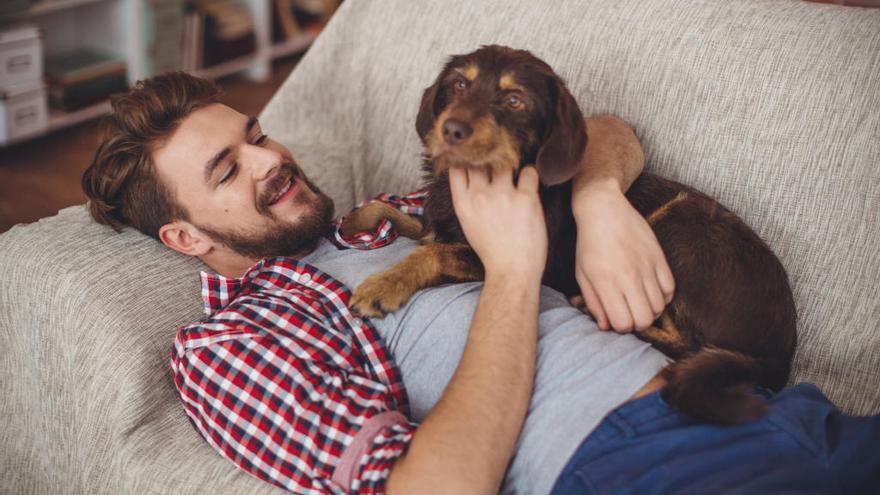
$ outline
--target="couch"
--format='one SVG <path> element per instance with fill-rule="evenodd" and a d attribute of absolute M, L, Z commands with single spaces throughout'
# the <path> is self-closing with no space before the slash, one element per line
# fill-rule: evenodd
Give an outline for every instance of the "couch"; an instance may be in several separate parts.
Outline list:
<path fill-rule="evenodd" d="M 587 114 L 614 113 L 632 124 L 646 151 L 648 169 L 709 192 L 747 220 L 778 254 L 789 273 L 799 313 L 799 342 L 791 382 L 814 382 L 844 410 L 854 414 L 880 413 L 880 132 L 880 11 L 782 0 L 638 0 L 593 1 L 347 0 L 260 117 L 267 133 L 291 148 L 311 178 L 335 199 L 338 213 L 381 191 L 404 192 L 419 186 L 420 144 L 413 127 L 422 89 L 430 84 L 447 55 L 494 43 L 529 49 L 559 70 Z M 176 397 L 168 361 L 176 327 L 200 317 L 198 261 L 166 250 L 155 241 L 128 229 L 120 234 L 91 221 L 82 205 L 61 210 L 57 216 L 14 228 L 0 236 L 0 418 L 0 493 L 270 493 L 280 491 L 242 472 L 208 448 L 188 422 Z"/>

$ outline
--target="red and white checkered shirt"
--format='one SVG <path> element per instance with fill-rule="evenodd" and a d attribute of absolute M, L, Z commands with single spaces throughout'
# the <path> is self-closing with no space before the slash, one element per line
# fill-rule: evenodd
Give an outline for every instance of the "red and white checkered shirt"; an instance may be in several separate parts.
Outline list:
<path fill-rule="evenodd" d="M 406 451 L 416 426 L 406 418 L 407 400 L 399 370 L 374 326 L 351 313 L 347 306 L 351 293 L 344 285 L 314 267 L 287 256 L 261 260 L 238 280 L 202 272 L 202 291 L 207 317 L 178 330 L 171 357 L 174 379 L 186 413 L 207 443 L 247 473 L 296 493 L 381 493 L 393 463 Z M 391 243 L 397 236 L 389 221 L 383 221 L 375 231 L 341 237 L 337 222 L 333 241 L 345 248 L 374 249 Z M 406 196 L 382 195 L 377 198 L 409 214 L 421 215 L 426 192 L 420 191 Z"/>

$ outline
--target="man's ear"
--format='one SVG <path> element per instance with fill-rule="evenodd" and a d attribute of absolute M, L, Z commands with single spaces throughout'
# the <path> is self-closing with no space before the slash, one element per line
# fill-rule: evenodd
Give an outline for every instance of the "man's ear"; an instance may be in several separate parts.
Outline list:
<path fill-rule="evenodd" d="M 192 256 L 202 256 L 211 250 L 212 244 L 205 235 L 188 222 L 177 220 L 164 225 L 159 230 L 159 238 L 163 244 L 172 249 L 181 253 Z"/>
<path fill-rule="evenodd" d="M 583 115 L 576 101 L 560 78 L 555 78 L 554 87 L 550 89 L 555 92 L 555 114 L 551 121 L 549 134 L 545 140 L 536 158 L 536 166 L 541 182 L 547 186 L 552 186 L 563 183 L 571 179 L 577 174 L 587 143 L 586 128 Z"/>

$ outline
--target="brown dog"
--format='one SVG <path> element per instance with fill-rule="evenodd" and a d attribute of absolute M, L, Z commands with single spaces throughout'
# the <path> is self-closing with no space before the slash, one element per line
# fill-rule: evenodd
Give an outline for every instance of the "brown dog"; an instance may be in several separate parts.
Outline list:
<path fill-rule="evenodd" d="M 402 231 L 429 239 L 393 268 L 367 278 L 356 290 L 350 305 L 364 316 L 377 316 L 400 308 L 416 290 L 446 282 L 481 280 L 483 267 L 467 243 L 452 207 L 447 170 L 453 165 L 517 170 L 534 162 L 541 179 L 540 195 L 545 213 L 550 248 L 543 283 L 571 296 L 580 292 L 574 276 L 575 225 L 571 210 L 571 181 L 584 155 L 587 138 L 583 114 L 562 81 L 547 64 L 525 51 L 490 45 L 467 55 L 452 56 L 432 86 L 425 90 L 415 126 L 426 148 L 425 169 L 429 191 L 423 224 L 379 205 L 358 211 L 344 222 L 345 230 L 365 229 L 378 218 L 387 217 Z M 667 382 L 663 395 L 668 402 L 700 420 L 732 425 L 756 418 L 763 414 L 763 402 L 750 391 L 755 384 L 778 391 L 787 381 L 796 340 L 794 304 L 786 273 L 772 251 L 744 222 L 714 200 L 689 187 L 645 173 L 636 180 L 626 196 L 653 228 L 676 280 L 676 295 L 653 326 L 636 334 L 677 361 L 663 371 Z"/>

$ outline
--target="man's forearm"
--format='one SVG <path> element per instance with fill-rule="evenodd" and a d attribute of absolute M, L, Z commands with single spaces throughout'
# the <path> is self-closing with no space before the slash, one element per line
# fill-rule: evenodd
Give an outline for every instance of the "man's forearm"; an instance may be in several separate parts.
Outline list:
<path fill-rule="evenodd" d="M 612 188 L 625 192 L 643 169 L 645 160 L 644 154 L 640 145 L 630 126 L 618 118 L 609 114 L 587 118 L 588 145 L 579 170 L 573 181 L 573 196 L 575 203 L 590 194 L 589 189 L 594 187 L 605 188 Z"/>
<path fill-rule="evenodd" d="M 637 137 L 627 124 L 614 116 L 605 115 L 587 119 L 588 144 L 580 170 L 574 178 L 572 208 L 577 227 L 575 276 L 588 309 L 602 329 L 612 328 L 622 332 L 645 328 L 657 318 L 674 293 L 674 279 L 658 241 L 647 222 L 629 202 L 624 194 L 629 189 L 644 167 L 645 157 Z"/>
<path fill-rule="evenodd" d="M 406 455 L 395 464 L 388 481 L 387 493 L 447 493 L 492 494 L 497 493 L 527 412 L 535 371 L 538 310 L 539 302 L 539 279 L 487 275 L 485 283 L 460 363 L 441 399 L 417 430 Z"/>

